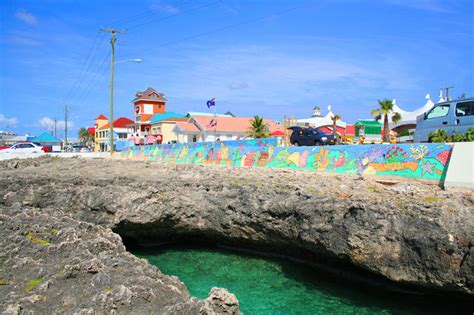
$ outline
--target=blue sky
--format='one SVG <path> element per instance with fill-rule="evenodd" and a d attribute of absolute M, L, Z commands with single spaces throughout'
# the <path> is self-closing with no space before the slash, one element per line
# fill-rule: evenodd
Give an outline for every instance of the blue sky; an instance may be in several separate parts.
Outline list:
<path fill-rule="evenodd" d="M 133 109 L 131 102 L 136 92 L 151 86 L 164 93 L 169 100 L 167 110 L 185 114 L 189 111 L 206 111 L 205 101 L 216 96 L 218 112 L 231 111 L 240 116 L 260 116 L 281 120 L 284 114 L 307 118 L 316 104 L 325 110 L 328 104 L 348 122 L 367 117 L 379 98 L 396 98 L 398 106 L 411 111 L 424 104 L 425 93 L 431 93 L 433 100 L 437 100 L 439 87 L 453 85 L 452 95 L 474 95 L 474 1 L 406 0 L 357 1 L 353 0 L 309 1 L 251 1 L 213 0 L 181 1 L 177 0 L 107 1 L 32 0 L 28 1 L 1 1 L 0 6 L 0 130 L 37 134 L 50 129 L 53 118 L 64 119 L 63 104 L 69 104 L 73 136 L 81 126 L 92 126 L 94 118 L 100 114 L 109 115 L 109 34 L 98 32 L 102 26 L 128 30 L 126 34 L 117 36 L 116 61 L 137 58 L 144 59 L 141 63 L 125 62 L 115 66 L 115 117 L 124 116 L 132 117 Z"/>

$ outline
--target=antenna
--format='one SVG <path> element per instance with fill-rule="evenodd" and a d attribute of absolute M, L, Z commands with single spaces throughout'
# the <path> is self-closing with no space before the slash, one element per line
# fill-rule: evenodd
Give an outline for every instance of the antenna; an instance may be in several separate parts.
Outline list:
<path fill-rule="evenodd" d="M 446 101 L 450 101 L 451 100 L 449 96 L 449 89 L 455 88 L 452 86 L 447 86 L 440 89 L 445 90 L 446 100 Z"/>

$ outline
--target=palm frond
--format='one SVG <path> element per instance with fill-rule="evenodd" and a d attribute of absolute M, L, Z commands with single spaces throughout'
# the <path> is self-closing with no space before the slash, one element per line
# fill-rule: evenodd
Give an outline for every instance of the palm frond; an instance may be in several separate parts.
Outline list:
<path fill-rule="evenodd" d="M 376 115 L 380 115 L 381 113 L 379 109 L 373 109 L 370 114 L 371 116 Z"/>
<path fill-rule="evenodd" d="M 391 119 L 393 123 L 399 123 L 397 122 L 401 121 L 402 117 L 400 113 L 396 112 L 392 115 Z"/>

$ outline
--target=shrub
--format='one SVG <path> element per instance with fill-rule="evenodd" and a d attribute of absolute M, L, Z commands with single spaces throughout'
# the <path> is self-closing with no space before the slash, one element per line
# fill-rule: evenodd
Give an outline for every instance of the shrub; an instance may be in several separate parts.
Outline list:
<path fill-rule="evenodd" d="M 450 137 L 446 134 L 446 130 L 436 130 L 436 131 L 429 134 L 428 139 L 429 142 L 469 142 L 474 141 L 474 128 L 469 128 L 466 133 L 462 134 L 457 134 L 453 133 Z"/>
<path fill-rule="evenodd" d="M 439 129 L 429 134 L 428 139 L 429 142 L 446 142 L 450 139 L 449 138 L 446 133 L 446 130 L 441 130 Z"/>

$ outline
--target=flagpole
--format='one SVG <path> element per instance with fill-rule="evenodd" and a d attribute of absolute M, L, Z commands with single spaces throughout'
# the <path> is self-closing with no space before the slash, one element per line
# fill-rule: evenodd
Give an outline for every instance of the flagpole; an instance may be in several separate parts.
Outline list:
<path fill-rule="evenodd" d="M 214 141 L 218 140 L 216 138 L 216 124 L 217 126 L 216 119 L 216 111 L 215 107 L 217 106 L 214 106 Z"/>

